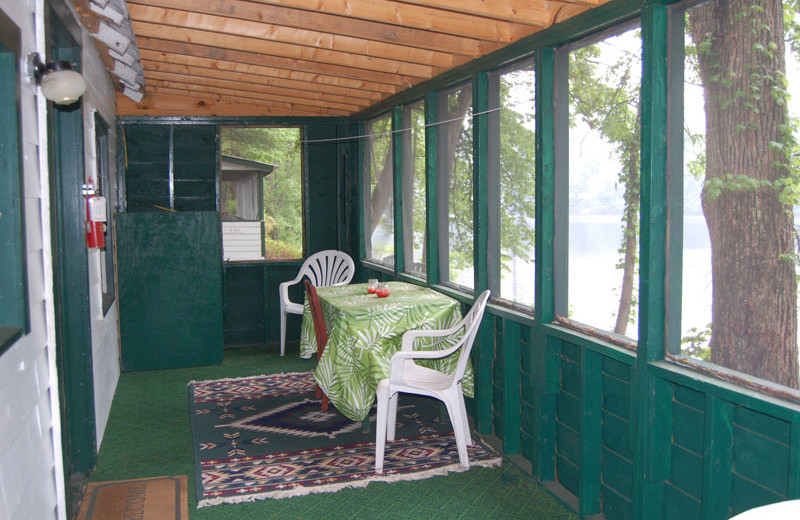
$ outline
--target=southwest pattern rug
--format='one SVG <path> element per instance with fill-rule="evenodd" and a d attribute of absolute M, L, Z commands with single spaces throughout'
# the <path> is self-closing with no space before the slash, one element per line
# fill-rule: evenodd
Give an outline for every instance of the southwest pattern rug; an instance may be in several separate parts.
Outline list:
<path fill-rule="evenodd" d="M 396 440 L 385 447 L 384 474 L 374 473 L 374 408 L 370 432 L 364 432 L 362 425 L 345 418 L 332 405 L 326 413 L 321 411 L 320 400 L 315 399 L 315 381 L 309 372 L 189 383 L 198 491 L 198 507 L 226 503 L 236 503 L 268 498 L 282 498 L 322 492 L 332 492 L 345 487 L 362 487 L 377 481 L 415 480 L 462 470 L 459 464 L 457 450 L 450 423 L 439 419 L 439 402 L 425 397 L 401 395 L 398 410 Z M 496 466 L 502 462 L 499 456 L 473 438 L 474 444 L 469 447 L 470 466 Z"/>

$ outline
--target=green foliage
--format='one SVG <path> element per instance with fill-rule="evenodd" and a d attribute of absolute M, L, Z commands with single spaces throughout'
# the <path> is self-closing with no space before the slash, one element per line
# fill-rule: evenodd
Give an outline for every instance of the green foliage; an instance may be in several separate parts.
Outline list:
<path fill-rule="evenodd" d="M 532 70 L 521 69 L 504 74 L 500 78 L 500 134 L 499 141 L 500 151 L 499 158 L 501 261 L 501 268 L 508 273 L 512 258 L 533 258 L 535 239 L 534 217 L 535 213 L 535 135 L 533 130 L 534 112 L 524 111 L 526 107 L 516 108 L 513 103 L 521 97 L 524 102 L 530 103 L 533 99 L 534 81 Z"/>
<path fill-rule="evenodd" d="M 709 344 L 712 334 L 712 326 L 710 323 L 703 329 L 699 329 L 694 327 L 688 330 L 686 334 L 681 340 L 681 352 L 685 355 L 706 361 L 710 361 L 710 348 Z"/>

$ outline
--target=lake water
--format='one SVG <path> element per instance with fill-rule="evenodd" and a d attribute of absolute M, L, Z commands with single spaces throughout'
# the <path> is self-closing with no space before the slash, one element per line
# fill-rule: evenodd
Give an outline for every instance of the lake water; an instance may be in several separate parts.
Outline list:
<path fill-rule="evenodd" d="M 570 216 L 569 243 L 569 313 L 571 319 L 605 330 L 613 330 L 618 309 L 623 270 L 616 268 L 623 256 L 619 252 L 622 231 L 620 215 Z M 683 334 L 693 327 L 703 328 L 711 321 L 711 265 L 710 244 L 704 218 L 700 216 L 690 216 L 685 218 L 684 233 L 682 311 L 680 328 Z M 637 339 L 637 324 L 635 320 L 628 327 L 626 336 Z M 638 288 L 638 272 L 634 283 Z"/>

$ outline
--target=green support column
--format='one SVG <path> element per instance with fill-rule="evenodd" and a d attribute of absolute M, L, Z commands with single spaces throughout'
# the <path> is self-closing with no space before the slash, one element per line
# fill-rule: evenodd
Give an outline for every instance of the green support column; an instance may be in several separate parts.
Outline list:
<path fill-rule="evenodd" d="M 395 273 L 401 273 L 405 271 L 404 262 L 403 218 L 402 197 L 403 153 L 403 134 L 402 130 L 403 118 L 403 110 L 402 106 L 398 106 L 393 109 L 392 118 L 392 133 L 393 175 L 394 179 L 393 186 L 394 216 L 394 243 Z"/>
<path fill-rule="evenodd" d="M 579 512 L 581 516 L 591 515 L 601 512 L 601 501 L 602 423 L 602 392 L 597 390 L 602 389 L 602 356 L 591 350 L 583 348 L 581 352 L 582 357 L 581 364 L 581 397 L 582 409 L 580 439 L 580 485 Z"/>
<path fill-rule="evenodd" d="M 487 249 L 488 245 L 489 213 L 488 194 L 489 190 L 488 171 L 488 73 L 480 72 L 474 76 L 472 89 L 473 97 L 473 114 L 478 114 L 473 116 L 473 173 L 474 263 L 474 286 L 476 295 L 488 288 Z"/>
<path fill-rule="evenodd" d="M 731 486 L 733 439 L 734 407 L 730 402 L 717 398 L 707 393 L 706 397 L 705 416 L 703 466 L 702 515 L 703 520 L 716 520 L 728 518 L 731 501 Z"/>
<path fill-rule="evenodd" d="M 478 114 L 473 117 L 473 160 L 474 278 L 475 296 L 488 288 L 487 250 L 488 242 L 488 172 L 487 168 L 488 118 L 488 73 L 480 72 L 473 77 L 473 114 Z M 476 427 L 479 432 L 486 434 L 492 432 L 492 405 L 493 399 L 492 370 L 495 352 L 494 332 L 491 320 L 484 319 L 479 331 L 477 348 L 473 350 L 473 361 L 476 372 Z"/>
<path fill-rule="evenodd" d="M 670 458 L 664 455 L 670 445 L 671 385 L 653 376 L 649 369 L 649 363 L 663 359 L 665 354 L 666 274 L 668 175 L 667 139 L 668 109 L 667 83 L 668 79 L 667 41 L 668 27 L 668 8 L 662 5 L 647 5 L 642 12 L 643 70 L 641 93 L 642 113 L 641 209 L 641 229 L 639 299 L 639 337 L 636 367 L 635 391 L 639 401 L 638 405 L 634 479 L 634 519 L 641 520 L 662 517 L 663 483 L 669 475 Z"/>
<path fill-rule="evenodd" d="M 554 233 L 555 197 L 555 152 L 554 95 L 555 52 L 552 47 L 539 50 L 536 55 L 536 91 L 535 95 L 536 111 L 536 188 L 535 219 L 536 225 L 535 248 L 535 321 L 531 341 L 530 372 L 533 395 L 533 406 L 531 422 L 535 427 L 531 452 L 535 453 L 533 472 L 543 481 L 555 480 L 556 395 L 558 391 L 559 361 L 557 344 L 559 340 L 547 337 L 541 325 L 552 322 L 554 315 Z"/>
<path fill-rule="evenodd" d="M 358 250 L 359 260 L 363 261 L 366 257 L 366 243 L 364 231 L 365 229 L 365 215 L 367 199 L 366 192 L 369 187 L 365 180 L 366 170 L 364 166 L 364 142 L 363 137 L 365 134 L 365 123 L 361 120 L 357 126 L 357 134 L 359 137 L 357 141 L 357 167 L 354 171 L 358 172 L 356 180 L 358 188 L 357 193 L 358 200 L 357 207 L 359 213 L 357 223 L 359 229 L 357 233 L 358 241 Z"/>
<path fill-rule="evenodd" d="M 426 237 L 427 245 L 426 252 L 427 280 L 430 285 L 437 285 L 440 279 L 439 275 L 438 202 L 438 129 L 435 125 L 438 119 L 438 91 L 427 92 L 425 99 L 425 140 L 426 196 Z"/>

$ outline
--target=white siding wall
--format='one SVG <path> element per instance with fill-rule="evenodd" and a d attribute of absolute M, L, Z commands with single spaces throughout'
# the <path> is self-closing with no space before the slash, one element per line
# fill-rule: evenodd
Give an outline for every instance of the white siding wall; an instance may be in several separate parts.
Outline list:
<path fill-rule="evenodd" d="M 45 104 L 37 95 L 37 88 L 23 81 L 21 95 L 23 184 L 29 309 L 31 330 L 0 356 L 0 520 L 32 520 L 65 519 L 59 411 L 55 358 L 50 230 L 50 200 L 47 155 Z M 99 294 L 91 288 L 91 324 L 94 361 L 98 447 L 105 426 L 119 372 L 119 352 L 115 307 L 103 317 Z M 109 124 L 110 155 L 112 172 L 116 170 L 116 149 L 114 92 L 89 37 L 84 34 L 83 49 L 83 71 L 91 85 L 84 99 L 86 157 L 87 171 L 94 171 L 93 112 L 98 109 Z M 22 35 L 21 70 L 25 71 L 25 56 L 37 50 L 44 56 L 44 0 L 0 0 L 0 8 L 20 29 Z M 99 262 L 90 260 L 90 286 L 95 287 L 99 278 Z"/>
<path fill-rule="evenodd" d="M 97 446 L 101 444 L 120 370 L 120 356 L 118 334 L 116 302 L 103 316 L 102 300 L 103 286 L 102 272 L 104 260 L 99 249 L 91 249 L 89 253 L 90 306 Z M 87 81 L 87 91 L 83 97 L 84 137 L 86 180 L 90 178 L 97 184 L 99 176 L 96 167 L 95 132 L 95 113 L 99 114 L 108 125 L 109 163 L 110 190 L 102 194 L 106 197 L 116 197 L 116 118 L 115 92 L 108 74 L 90 36 L 84 31 L 82 47 L 82 72 Z"/>

